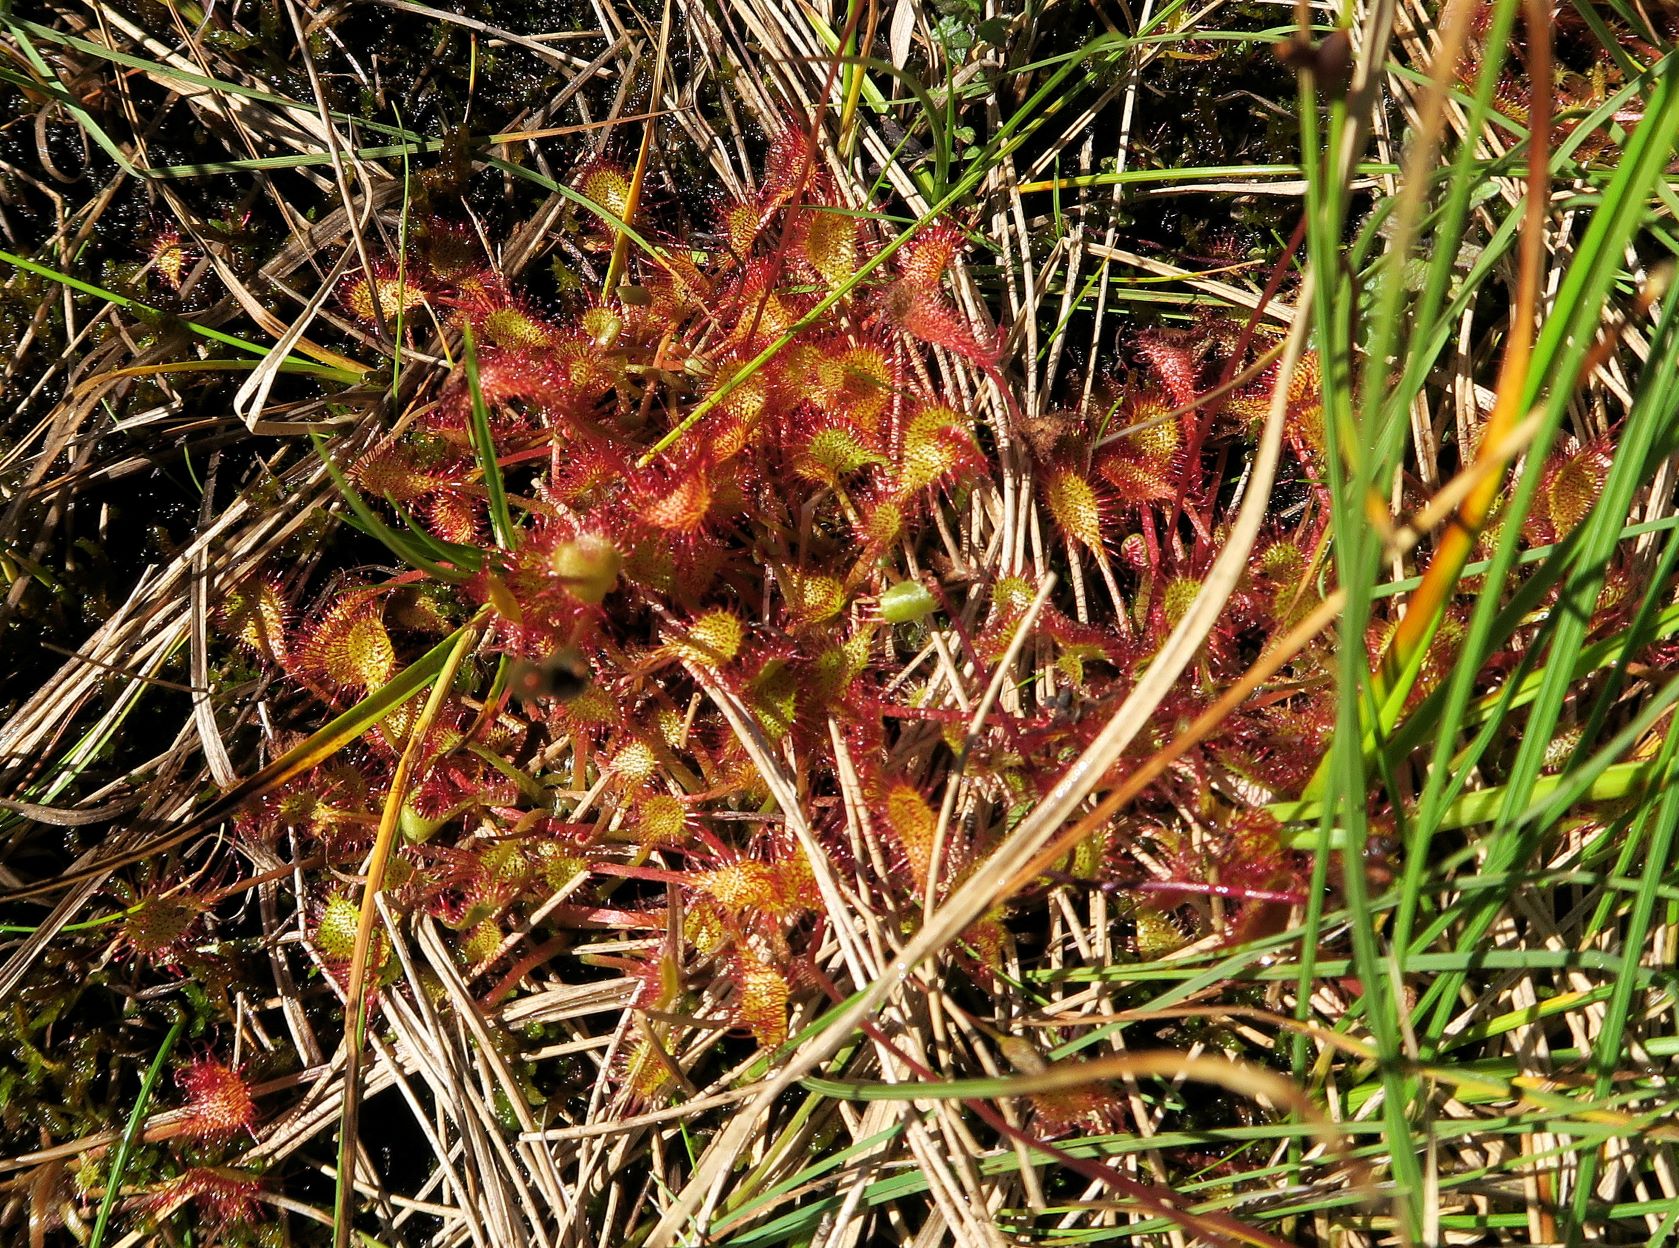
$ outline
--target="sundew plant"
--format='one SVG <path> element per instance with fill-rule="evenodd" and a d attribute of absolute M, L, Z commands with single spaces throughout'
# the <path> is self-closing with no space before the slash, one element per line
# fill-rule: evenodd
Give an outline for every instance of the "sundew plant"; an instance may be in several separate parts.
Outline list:
<path fill-rule="evenodd" d="M 66 2 L 1 12 L 0 214 L 10 409 L 0 428 L 0 564 L 7 576 L 0 810 L 0 1228 L 36 1245 L 785 1245 L 1664 1243 L 1679 1225 L 1674 1149 L 1676 736 L 1674 192 L 1679 171 L 1679 14 L 1669 6 L 1468 0 L 1440 5 L 771 4 L 206 6 Z"/>

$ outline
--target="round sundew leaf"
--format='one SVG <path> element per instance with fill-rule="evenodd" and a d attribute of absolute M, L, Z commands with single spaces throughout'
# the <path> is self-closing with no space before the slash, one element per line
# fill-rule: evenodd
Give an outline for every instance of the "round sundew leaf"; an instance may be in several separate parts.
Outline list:
<path fill-rule="evenodd" d="M 359 920 L 359 907 L 350 897 L 335 893 L 328 898 L 315 925 L 314 937 L 317 949 L 326 959 L 342 961 L 350 958 L 354 949 Z"/>
<path fill-rule="evenodd" d="M 834 577 L 816 574 L 808 574 L 795 577 L 788 586 L 788 599 L 796 617 L 804 622 L 813 623 L 828 619 L 840 613 L 845 607 L 846 595 L 843 583 Z"/>
<path fill-rule="evenodd" d="M 719 668 L 729 663 L 738 655 L 744 640 L 745 630 L 743 621 L 732 611 L 720 608 L 706 611 L 694 620 L 684 635 L 670 643 L 671 652 L 687 661 L 706 668 Z"/>
<path fill-rule="evenodd" d="M 399 828 L 404 838 L 411 843 L 422 843 L 428 840 L 449 821 L 445 818 L 428 818 L 420 814 L 411 797 L 402 804 L 399 815 Z"/>

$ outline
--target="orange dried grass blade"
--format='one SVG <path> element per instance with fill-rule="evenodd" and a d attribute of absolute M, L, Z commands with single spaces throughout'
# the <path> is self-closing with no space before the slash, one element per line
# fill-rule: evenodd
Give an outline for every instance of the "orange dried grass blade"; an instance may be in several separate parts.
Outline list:
<path fill-rule="evenodd" d="M 1512 304 L 1510 333 L 1497 378 L 1497 399 L 1477 447 L 1477 461 L 1494 462 L 1525 414 L 1520 410 L 1530 370 L 1544 258 L 1544 237 L 1550 198 L 1549 150 L 1553 100 L 1550 16 L 1540 0 L 1524 0 L 1531 96 L 1529 165 L 1516 294 Z M 1402 708 L 1469 558 L 1505 483 L 1505 472 L 1493 469 L 1482 477 L 1457 510 L 1454 521 L 1441 535 L 1435 552 L 1395 631 L 1374 678 L 1381 728 L 1391 728 Z"/>
<path fill-rule="evenodd" d="M 350 1248 L 353 1180 L 360 1099 L 360 1078 L 366 1019 L 369 958 L 377 915 L 375 902 L 393 851 L 409 779 L 431 726 L 440 711 L 463 661 L 475 642 L 486 612 L 482 612 L 458 633 L 410 735 L 394 771 L 366 872 L 346 993 L 345 1064 L 333 1230 L 333 1248 Z"/>
<path fill-rule="evenodd" d="M 861 63 L 851 63 L 839 122 L 841 152 L 849 160 L 854 153 L 856 146 L 856 116 L 863 92 L 866 69 Z M 865 7 L 856 0 L 851 0 L 852 13 L 848 15 L 847 30 L 850 37 L 844 36 L 838 46 L 839 56 L 855 61 L 861 50 L 873 48 L 880 15 L 878 0 L 866 0 L 867 21 L 862 40 L 854 42 L 858 13 Z"/>
<path fill-rule="evenodd" d="M 656 55 L 651 102 L 643 128 L 637 160 L 630 181 L 624 216 L 625 223 L 633 228 L 637 215 L 650 157 L 657 113 L 662 93 L 668 57 L 668 45 L 671 23 L 671 2 L 665 0 Z M 617 291 L 627 265 L 630 237 L 622 230 L 617 230 L 611 258 L 603 286 L 603 298 L 610 299 Z"/>
<path fill-rule="evenodd" d="M 1041 876 L 1145 790 L 1190 749 L 1211 735 L 1253 692 L 1335 620 L 1346 603 L 1345 592 L 1337 589 L 1272 647 L 1178 736 L 1142 761 L 1099 803 L 1069 828 L 1052 839 L 1011 877 L 1005 891 L 1011 895 Z"/>

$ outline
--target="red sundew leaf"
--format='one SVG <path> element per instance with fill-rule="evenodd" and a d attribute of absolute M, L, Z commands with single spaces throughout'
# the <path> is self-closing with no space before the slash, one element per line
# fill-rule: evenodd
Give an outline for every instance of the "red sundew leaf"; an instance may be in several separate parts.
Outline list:
<path fill-rule="evenodd" d="M 760 193 L 761 212 L 769 212 L 805 195 L 812 187 L 817 168 L 810 151 L 809 135 L 803 126 L 789 120 L 773 138 L 765 167 L 765 174 Z"/>
<path fill-rule="evenodd" d="M 1174 408 L 1190 407 L 1195 401 L 1200 389 L 1199 360 L 1189 345 L 1163 330 L 1141 335 L 1136 344 L 1138 352 L 1143 356 Z"/>
<path fill-rule="evenodd" d="M 856 218 L 842 211 L 813 208 L 801 213 L 797 243 L 801 257 L 810 270 L 831 288 L 841 286 L 857 272 L 861 258 L 860 226 Z"/>
<path fill-rule="evenodd" d="M 476 275 L 496 276 L 487 266 L 481 244 L 476 236 L 467 225 L 432 217 L 417 222 L 413 232 L 422 258 L 423 268 L 442 289 L 453 290 Z"/>
<path fill-rule="evenodd" d="M 982 470 L 985 462 L 973 440 L 967 419 L 945 404 L 931 404 L 917 411 L 903 427 L 895 488 L 900 496 L 907 496 L 940 484 L 965 472 Z"/>
<path fill-rule="evenodd" d="M 266 575 L 236 586 L 223 601 L 216 613 L 218 626 L 244 649 L 262 659 L 284 668 L 289 658 L 287 639 L 291 612 L 276 581 Z"/>
<path fill-rule="evenodd" d="M 478 545 L 483 541 L 485 532 L 483 503 L 464 491 L 446 490 L 430 497 L 419 506 L 432 535 L 443 541 L 463 545 Z"/>
<path fill-rule="evenodd" d="M 1119 447 L 1097 460 L 1096 471 L 1113 490 L 1113 498 L 1135 507 L 1169 500 L 1175 496 L 1175 474 L 1152 459 L 1132 455 Z"/>
<path fill-rule="evenodd" d="M 477 356 L 477 377 L 480 394 L 498 420 L 497 432 L 504 433 L 530 425 L 509 406 L 516 403 L 546 413 L 569 413 L 573 408 L 575 395 L 570 377 L 561 359 L 546 347 L 488 347 Z M 464 422 L 471 411 L 470 385 L 464 370 L 459 370 L 441 407 Z"/>
<path fill-rule="evenodd" d="M 350 313 L 365 325 L 376 327 L 382 322 L 393 325 L 399 316 L 406 318 L 424 305 L 425 292 L 412 275 L 399 273 L 397 266 L 389 261 L 374 262 L 371 272 L 358 272 L 345 276 L 337 291 L 339 300 Z"/>
<path fill-rule="evenodd" d="M 1122 1101 L 1103 1086 L 1093 1085 L 1049 1093 L 1039 1093 L 1028 1098 L 1033 1112 L 1033 1127 L 1047 1138 L 1051 1139 L 1074 1134 L 1096 1134 L 1117 1130 L 1127 1118 Z"/>
<path fill-rule="evenodd" d="M 1131 456 L 1165 467 L 1173 464 L 1182 452 L 1185 442 L 1182 414 L 1174 414 L 1177 406 L 1168 394 L 1161 390 L 1149 387 L 1127 398 L 1121 412 L 1120 427 L 1132 429 L 1116 444 Z"/>
<path fill-rule="evenodd" d="M 525 301 L 510 296 L 501 304 L 468 317 L 482 336 L 487 346 L 501 349 L 534 351 L 552 346 L 559 332 L 555 326 L 535 313 Z"/>
<path fill-rule="evenodd" d="M 900 281 L 887 291 L 883 305 L 883 315 L 888 323 L 931 345 L 948 350 L 981 368 L 995 368 L 1001 355 L 996 339 L 981 340 L 967 318 L 936 288 Z"/>
<path fill-rule="evenodd" d="M 143 1204 L 155 1217 L 163 1217 L 189 1203 L 199 1207 L 203 1223 L 210 1227 L 226 1227 L 250 1223 L 255 1219 L 261 1204 L 260 1198 L 263 1188 L 261 1180 L 247 1172 L 221 1167 L 192 1167 L 147 1194 Z"/>
<path fill-rule="evenodd" d="M 1109 498 L 1083 473 L 1070 465 L 1064 464 L 1049 470 L 1042 479 L 1043 498 L 1057 526 L 1066 537 L 1094 551 L 1103 550 L 1113 517 Z"/>
<path fill-rule="evenodd" d="M 762 232 L 765 219 L 763 210 L 757 206 L 742 200 L 732 198 L 725 201 L 718 210 L 717 221 L 718 232 L 722 234 L 734 258 L 743 261 L 749 257 Z"/>
<path fill-rule="evenodd" d="M 736 280 L 730 284 L 723 303 L 734 307 L 726 316 L 720 311 L 717 319 L 727 332 L 724 351 L 753 356 L 765 346 L 791 332 L 813 301 L 810 297 L 793 294 L 777 287 L 782 275 L 770 257 L 759 257 L 747 262 Z"/>
<path fill-rule="evenodd" d="M 190 892 L 150 895 L 132 909 L 123 922 L 117 942 L 117 957 L 129 951 L 145 960 L 165 965 L 174 965 L 179 955 L 190 946 L 200 920 L 208 908 L 205 902 Z"/>
<path fill-rule="evenodd" d="M 774 966 L 753 956 L 737 951 L 730 968 L 736 992 L 730 1003 L 730 1010 L 736 1025 L 746 1028 L 763 1047 L 775 1047 L 787 1039 L 787 1015 L 790 992 L 786 976 Z"/>
<path fill-rule="evenodd" d="M 1613 460 L 1605 447 L 1595 442 L 1570 453 L 1566 451 L 1554 454 L 1546 461 L 1535 506 L 1525 526 L 1529 538 L 1540 545 L 1563 540 L 1585 519 L 1602 493 Z"/>
<path fill-rule="evenodd" d="M 194 258 L 194 252 L 183 241 L 179 230 L 172 226 L 164 226 L 153 238 L 148 254 L 153 273 L 171 290 L 178 293 Z"/>
<path fill-rule="evenodd" d="M 887 786 L 884 796 L 885 821 L 905 854 L 918 891 L 924 893 L 928 886 L 938 817 L 919 790 L 907 782 L 897 781 Z"/>
<path fill-rule="evenodd" d="M 438 299 L 444 305 L 468 320 L 485 315 L 504 304 L 508 297 L 507 287 L 501 276 L 492 269 L 482 264 L 454 279 L 451 288 Z"/>
<path fill-rule="evenodd" d="M 460 480 L 464 475 L 459 460 L 453 463 L 425 450 L 401 444 L 391 444 L 376 449 L 356 462 L 349 471 L 350 478 L 365 493 L 400 504 L 430 494 Z"/>
<path fill-rule="evenodd" d="M 257 1111 L 247 1083 L 237 1071 L 216 1059 L 207 1056 L 195 1060 L 177 1072 L 177 1081 L 187 1097 L 182 1119 L 182 1133 L 193 1138 L 224 1138 L 242 1130 L 249 1130 L 256 1120 Z"/>
<path fill-rule="evenodd" d="M 697 534 L 707 523 L 713 499 L 713 485 L 708 464 L 694 460 L 684 471 L 671 475 L 655 472 L 649 473 L 640 484 L 639 492 L 642 504 L 639 514 L 644 523 L 673 536 L 691 536 Z"/>
<path fill-rule="evenodd" d="M 313 681 L 336 695 L 367 694 L 389 682 L 396 670 L 395 647 L 382 619 L 382 600 L 378 595 L 364 591 L 345 593 L 302 629 L 292 643 L 293 671 L 305 680 Z"/>
<path fill-rule="evenodd" d="M 936 288 L 964 243 L 962 232 L 950 223 L 941 221 L 922 229 L 900 249 L 897 259 L 899 273 L 906 284 L 926 288 Z"/>

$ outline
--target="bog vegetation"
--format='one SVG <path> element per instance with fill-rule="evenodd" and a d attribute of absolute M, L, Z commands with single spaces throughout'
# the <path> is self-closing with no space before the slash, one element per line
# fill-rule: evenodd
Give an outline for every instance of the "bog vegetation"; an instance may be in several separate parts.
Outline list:
<path fill-rule="evenodd" d="M 0 190 L 8 407 L 0 440 L 0 561 L 6 573 L 0 901 L 0 1227 L 21 1244 L 374 1245 L 1663 1242 L 1679 1224 L 1673 1145 L 1676 751 L 1674 224 L 1679 15 L 1671 6 L 1363 3 L 1341 9 L 968 3 L 519 6 L 164 6 L 143 0 L 5 11 Z"/>

